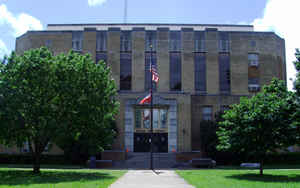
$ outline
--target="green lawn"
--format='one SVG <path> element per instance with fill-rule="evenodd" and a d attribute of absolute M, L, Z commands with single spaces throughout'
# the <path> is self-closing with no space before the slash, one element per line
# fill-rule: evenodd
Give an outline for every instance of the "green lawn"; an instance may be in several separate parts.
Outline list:
<path fill-rule="evenodd" d="M 115 170 L 100 170 L 78 169 L 42 169 L 40 175 L 33 175 L 32 169 L 26 168 L 0 168 L 0 188 L 106 188 L 115 181 L 127 171 Z"/>
<path fill-rule="evenodd" d="M 261 177 L 258 170 L 240 170 L 218 169 L 213 170 L 207 169 L 201 170 L 177 170 L 176 172 L 188 182 L 198 188 L 300 188 L 300 170 L 264 170 L 264 176 Z"/>

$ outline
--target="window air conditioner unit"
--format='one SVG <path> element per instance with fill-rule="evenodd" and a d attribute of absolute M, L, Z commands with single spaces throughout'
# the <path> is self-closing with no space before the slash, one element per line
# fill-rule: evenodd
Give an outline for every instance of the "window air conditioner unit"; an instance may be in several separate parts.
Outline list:
<path fill-rule="evenodd" d="M 252 61 L 254 60 L 250 61 L 250 66 L 258 67 L 259 64 L 258 61 Z"/>
<path fill-rule="evenodd" d="M 254 92 L 256 92 L 260 90 L 260 86 L 257 84 L 249 84 L 248 87 L 249 91 Z"/>

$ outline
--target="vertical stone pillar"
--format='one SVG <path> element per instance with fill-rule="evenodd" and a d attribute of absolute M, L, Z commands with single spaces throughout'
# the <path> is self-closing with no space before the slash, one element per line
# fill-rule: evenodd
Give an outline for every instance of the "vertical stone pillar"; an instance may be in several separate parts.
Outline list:
<path fill-rule="evenodd" d="M 177 146 L 177 111 L 177 101 L 175 100 L 168 100 L 169 107 L 168 116 L 168 124 L 169 122 L 168 129 L 168 152 L 170 152 L 177 151 L 178 147 Z"/>
<path fill-rule="evenodd" d="M 112 76 L 115 81 L 117 88 L 118 91 L 120 88 L 120 28 L 109 28 L 108 31 L 107 51 L 108 50 L 107 56 L 108 54 L 107 60 L 108 58 L 107 62 L 110 67 L 112 72 Z"/>
<path fill-rule="evenodd" d="M 195 86 L 194 71 L 195 73 L 194 66 L 194 52 L 193 54 L 194 48 L 194 35 L 193 28 L 182 28 L 182 54 L 182 90 L 185 92 L 192 92 L 195 90 Z"/>
<path fill-rule="evenodd" d="M 89 53 L 94 61 L 96 60 L 96 28 L 85 28 L 83 34 L 83 53 Z"/>
<path fill-rule="evenodd" d="M 133 105 L 135 104 L 136 100 L 134 99 L 130 100 L 127 100 L 125 107 L 125 126 L 124 133 L 125 145 L 125 149 L 128 149 L 129 152 L 133 152 L 134 150 L 134 109 Z"/>
<path fill-rule="evenodd" d="M 207 90 L 207 94 L 218 94 L 219 92 L 219 68 L 218 57 L 219 53 L 218 42 L 218 33 L 217 29 L 206 29 L 205 34 L 205 44 L 207 52 L 206 59 L 207 63 L 206 64 L 206 80 Z"/>
<path fill-rule="evenodd" d="M 170 91 L 170 75 L 169 70 L 170 72 L 169 63 L 169 28 L 158 28 L 157 31 L 157 63 L 158 71 L 160 78 L 160 80 L 157 87 L 157 91 L 160 92 L 166 92 Z"/>
<path fill-rule="evenodd" d="M 143 28 L 133 28 L 132 37 L 132 83 L 133 83 L 132 87 L 132 91 L 137 92 L 139 92 L 144 91 L 145 87 L 145 38 L 145 29 Z"/>

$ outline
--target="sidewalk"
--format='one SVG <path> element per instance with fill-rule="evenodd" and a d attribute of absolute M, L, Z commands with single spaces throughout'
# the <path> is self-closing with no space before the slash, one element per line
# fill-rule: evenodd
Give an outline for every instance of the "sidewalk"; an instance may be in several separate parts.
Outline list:
<path fill-rule="evenodd" d="M 194 187 L 190 185 L 182 178 L 178 175 L 176 174 L 174 170 L 158 170 L 154 172 L 150 170 L 129 170 L 126 174 L 110 186 L 109 188 L 194 188 Z"/>

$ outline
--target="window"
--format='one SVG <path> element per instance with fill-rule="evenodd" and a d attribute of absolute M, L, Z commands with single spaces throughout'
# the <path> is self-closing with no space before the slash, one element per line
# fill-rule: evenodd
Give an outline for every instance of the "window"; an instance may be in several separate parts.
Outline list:
<path fill-rule="evenodd" d="M 171 52 L 170 55 L 170 90 L 173 91 L 180 91 L 181 89 L 181 53 L 179 52 Z"/>
<path fill-rule="evenodd" d="M 229 52 L 229 34 L 226 32 L 219 32 L 219 51 L 222 52 Z"/>
<path fill-rule="evenodd" d="M 259 83 L 259 78 L 248 78 L 248 83 L 249 85 L 253 84 L 258 85 Z"/>
<path fill-rule="evenodd" d="M 157 60 L 156 57 L 156 53 L 152 52 L 152 57 L 150 52 L 146 52 L 145 55 L 145 89 L 146 91 L 150 89 L 150 82 L 152 78 L 152 75 L 150 71 L 150 60 L 152 61 L 153 65 L 157 68 L 156 64 Z M 152 82 L 153 86 L 153 91 L 156 91 L 156 85 L 158 85 L 154 82 Z"/>
<path fill-rule="evenodd" d="M 205 53 L 196 53 L 194 54 L 195 78 L 195 90 L 198 91 L 202 92 L 206 92 L 206 57 Z"/>
<path fill-rule="evenodd" d="M 50 40 L 46 40 L 45 43 L 45 48 L 46 46 L 49 50 L 52 46 L 52 41 Z"/>
<path fill-rule="evenodd" d="M 72 34 L 72 49 L 75 51 L 82 51 L 83 34 L 83 32 L 81 31 L 73 31 Z"/>
<path fill-rule="evenodd" d="M 204 32 L 199 31 L 195 31 L 197 32 L 194 32 L 194 44 L 195 52 L 205 52 L 205 36 Z"/>
<path fill-rule="evenodd" d="M 22 152 L 26 153 L 30 151 L 29 142 L 27 141 L 25 142 L 24 143 L 22 149 L 21 147 L 21 152 Z"/>
<path fill-rule="evenodd" d="M 258 54 L 253 53 L 249 53 L 248 56 L 249 67 L 250 66 L 257 67 L 259 65 Z"/>
<path fill-rule="evenodd" d="M 230 57 L 228 53 L 220 53 L 219 56 L 219 73 L 220 91 L 222 93 L 229 93 L 230 91 Z"/>
<path fill-rule="evenodd" d="M 48 142 L 44 149 L 44 152 L 49 152 L 50 150 L 50 146 L 51 146 L 50 142 Z"/>
<path fill-rule="evenodd" d="M 132 74 L 131 65 L 132 67 L 131 60 L 131 53 L 121 53 L 120 56 L 120 90 L 131 90 L 131 80 Z"/>
<path fill-rule="evenodd" d="M 202 110 L 202 120 L 204 120 L 208 121 L 212 120 L 212 107 L 203 107 Z"/>
<path fill-rule="evenodd" d="M 150 123 L 151 119 L 150 109 L 146 108 L 147 109 L 136 108 L 135 113 L 135 128 L 142 129 L 150 129 L 151 127 Z M 167 127 L 167 109 L 163 108 L 156 108 L 154 109 L 153 110 L 153 129 L 166 129 Z"/>
<path fill-rule="evenodd" d="M 106 53 L 107 49 L 107 32 L 105 31 L 98 31 L 96 35 L 96 51 L 99 52 L 103 52 L 105 51 Z"/>
<path fill-rule="evenodd" d="M 131 32 L 129 31 L 121 31 L 120 46 L 121 53 L 122 52 L 127 52 L 131 51 Z"/>
<path fill-rule="evenodd" d="M 169 42 L 169 51 L 180 51 L 181 49 L 181 32 L 179 31 L 170 31 Z"/>
<path fill-rule="evenodd" d="M 107 63 L 107 53 L 103 52 L 97 52 L 96 55 L 96 63 L 99 63 L 99 61 L 105 61 L 103 62 Z"/>
<path fill-rule="evenodd" d="M 155 31 L 146 31 L 146 38 L 145 47 L 145 51 L 151 51 L 150 45 L 151 46 L 152 44 L 152 51 L 156 51 L 157 47 L 156 44 L 157 46 L 157 35 Z"/>

